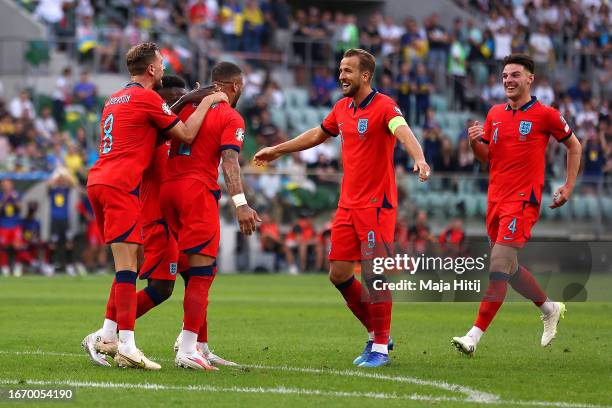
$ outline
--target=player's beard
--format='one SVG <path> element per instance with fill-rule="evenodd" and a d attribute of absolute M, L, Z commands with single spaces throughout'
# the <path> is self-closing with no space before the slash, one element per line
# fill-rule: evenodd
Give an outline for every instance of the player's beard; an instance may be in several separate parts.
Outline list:
<path fill-rule="evenodd" d="M 240 98 L 242 91 L 243 90 L 240 90 L 236 92 L 234 99 L 231 104 L 232 108 L 235 108 Z"/>
<path fill-rule="evenodd" d="M 343 94 L 346 97 L 354 97 L 358 92 L 360 88 L 360 87 L 359 83 L 353 83 L 351 82 L 348 88 L 342 88 Z"/>

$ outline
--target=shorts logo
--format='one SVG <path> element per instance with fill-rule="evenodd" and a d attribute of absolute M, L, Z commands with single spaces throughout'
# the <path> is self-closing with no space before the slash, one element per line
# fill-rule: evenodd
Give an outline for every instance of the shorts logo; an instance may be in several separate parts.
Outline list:
<path fill-rule="evenodd" d="M 166 103 L 164 102 L 162 105 L 162 109 L 167 115 L 171 115 L 173 114 L 172 112 Z"/>
<path fill-rule="evenodd" d="M 235 133 L 236 137 L 236 139 L 240 142 L 242 142 L 244 139 L 245 134 L 244 129 L 240 128 L 238 128 Z"/>
<path fill-rule="evenodd" d="M 361 136 L 367 131 L 368 125 L 368 119 L 361 119 L 361 117 L 358 121 L 357 128 L 358 131 Z"/>
<path fill-rule="evenodd" d="M 177 271 L 177 263 L 173 263 L 175 262 L 171 263 L 170 264 L 169 271 L 172 276 L 176 275 Z"/>
<path fill-rule="evenodd" d="M 531 132 L 532 128 L 532 122 L 530 121 L 521 121 L 519 125 L 519 132 L 522 136 L 526 136 L 527 135 Z M 526 140 L 526 138 L 522 137 L 524 138 L 520 138 L 520 140 Z"/>

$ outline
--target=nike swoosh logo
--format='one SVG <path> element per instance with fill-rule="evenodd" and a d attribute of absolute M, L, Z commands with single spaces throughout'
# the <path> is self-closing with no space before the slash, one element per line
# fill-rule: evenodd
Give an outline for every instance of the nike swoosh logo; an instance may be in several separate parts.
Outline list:
<path fill-rule="evenodd" d="M 509 237 L 504 236 L 503 239 L 508 241 L 513 239 L 513 237 L 507 238 Z"/>
<path fill-rule="evenodd" d="M 342 123 L 339 123 L 338 126 L 339 127 L 343 125 L 343 121 Z"/>
<path fill-rule="evenodd" d="M 142 361 L 136 361 L 122 354 L 119 355 L 122 357 L 130 363 L 135 366 L 139 368 L 145 368 L 145 363 Z"/>
<path fill-rule="evenodd" d="M 493 121 L 492 126 L 496 126 L 502 123 L 503 122 L 494 122 Z"/>

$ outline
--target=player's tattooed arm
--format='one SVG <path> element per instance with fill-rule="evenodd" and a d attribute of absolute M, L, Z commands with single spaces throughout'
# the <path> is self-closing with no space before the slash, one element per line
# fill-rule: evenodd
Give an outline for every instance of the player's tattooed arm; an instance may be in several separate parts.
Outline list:
<path fill-rule="evenodd" d="M 229 194 L 233 197 L 239 194 L 243 194 L 243 190 L 240 172 L 240 167 L 238 159 L 238 152 L 232 149 L 225 149 L 222 153 L 222 161 L 221 165 L 224 176 L 226 187 Z M 241 232 L 247 235 L 251 235 L 256 229 L 256 223 L 261 221 L 256 212 L 246 204 L 236 207 L 236 215 L 240 228 Z"/>

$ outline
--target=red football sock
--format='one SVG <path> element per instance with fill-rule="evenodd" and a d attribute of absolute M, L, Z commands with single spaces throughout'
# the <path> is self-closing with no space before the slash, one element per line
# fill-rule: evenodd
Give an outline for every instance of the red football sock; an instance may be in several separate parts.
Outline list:
<path fill-rule="evenodd" d="M 374 333 L 374 343 L 379 344 L 388 344 L 389 340 L 391 322 L 392 302 L 390 301 L 384 301 L 382 302 L 372 303 L 370 307 L 372 317 L 371 317 Z"/>
<path fill-rule="evenodd" d="M 340 291 L 346 302 L 348 307 L 352 312 L 356 316 L 366 329 L 369 332 L 373 331 L 373 327 L 370 314 L 370 301 L 368 292 L 359 281 L 353 275 L 349 280 L 335 286 Z"/>
<path fill-rule="evenodd" d="M 509 275 L 499 272 L 492 272 L 490 275 L 490 279 L 489 284 L 479 308 L 477 320 L 473 325 L 485 332 L 503 303 L 507 290 Z"/>
<path fill-rule="evenodd" d="M 116 322 L 116 316 L 115 295 L 116 283 L 116 279 L 114 279 L 112 284 L 108 301 L 106 307 L 106 311 L 105 318 L 113 321 Z"/>
<path fill-rule="evenodd" d="M 7 251 L 3 250 L 0 250 L 0 266 L 8 266 L 8 261 L 9 259 Z"/>
<path fill-rule="evenodd" d="M 154 288 L 148 286 L 143 289 L 137 292 L 137 303 L 136 318 L 140 317 L 156 306 L 158 304 L 153 300 L 157 294 Z"/>
<path fill-rule="evenodd" d="M 206 314 L 205 314 L 208 303 L 208 293 L 214 278 L 215 265 L 192 267 L 189 270 L 189 278 L 184 297 L 184 312 L 183 329 L 196 333 L 199 333 L 202 326 L 205 320 Z"/>
<path fill-rule="evenodd" d="M 116 317 L 117 317 L 116 321 L 118 325 L 118 330 L 128 330 L 133 331 L 135 326 L 137 302 L 136 285 L 137 273 L 133 271 L 123 270 L 116 273 L 115 297 Z"/>
<path fill-rule="evenodd" d="M 539 307 L 546 301 L 547 297 L 546 293 L 542 289 L 532 274 L 523 266 L 519 266 L 514 275 L 510 278 L 509 282 L 514 290 L 516 291 L 524 297 L 532 301 L 535 305 Z"/>
<path fill-rule="evenodd" d="M 203 316 L 203 321 L 198 334 L 197 342 L 201 343 L 204 342 L 208 342 L 207 331 L 207 310 L 208 300 L 206 300 L 205 310 Z"/>

